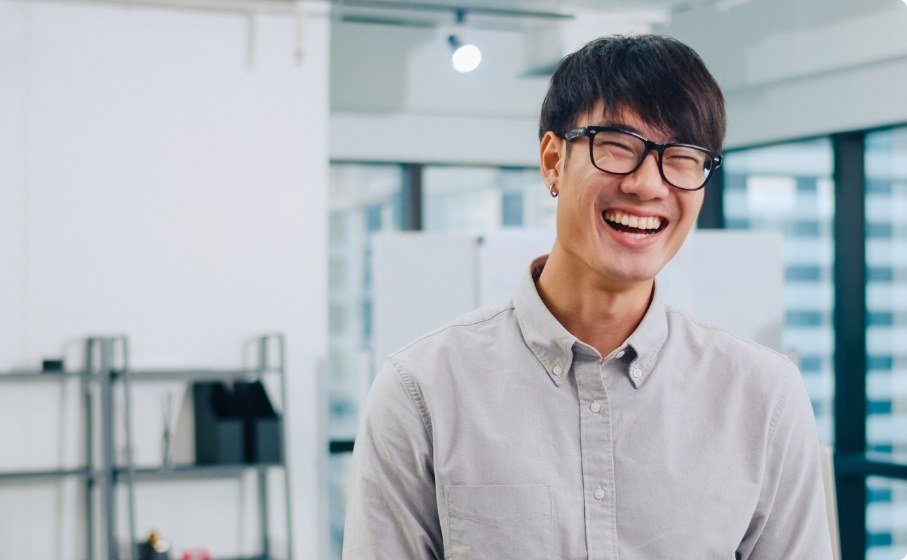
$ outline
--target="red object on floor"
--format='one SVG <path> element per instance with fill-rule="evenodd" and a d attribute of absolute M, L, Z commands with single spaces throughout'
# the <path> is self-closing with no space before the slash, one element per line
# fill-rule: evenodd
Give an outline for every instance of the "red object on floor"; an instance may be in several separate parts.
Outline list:
<path fill-rule="evenodd" d="M 181 560 L 212 560 L 212 557 L 208 551 L 204 549 L 188 549 L 183 552 Z"/>

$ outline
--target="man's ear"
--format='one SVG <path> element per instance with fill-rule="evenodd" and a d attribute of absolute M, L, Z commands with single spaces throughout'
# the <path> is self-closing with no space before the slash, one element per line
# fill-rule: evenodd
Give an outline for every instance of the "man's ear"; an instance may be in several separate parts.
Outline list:
<path fill-rule="evenodd" d="M 541 140 L 540 145 L 540 169 L 543 180 L 549 188 L 556 186 L 563 172 L 565 161 L 565 141 L 561 138 L 551 131 L 547 131 Z"/>

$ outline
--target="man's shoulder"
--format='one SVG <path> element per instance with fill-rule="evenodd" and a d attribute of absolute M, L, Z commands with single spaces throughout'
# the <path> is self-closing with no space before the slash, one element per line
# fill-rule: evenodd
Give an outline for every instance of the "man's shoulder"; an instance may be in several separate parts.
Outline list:
<path fill-rule="evenodd" d="M 789 357 L 760 343 L 741 337 L 727 330 L 674 308 L 668 307 L 667 311 L 671 334 L 675 337 L 675 342 L 683 345 L 696 355 L 707 360 L 713 368 L 722 370 L 723 375 L 742 374 L 748 383 L 761 385 L 766 389 L 785 389 L 792 379 L 799 377 L 799 370 Z"/>
<path fill-rule="evenodd" d="M 468 352 L 475 343 L 487 338 L 502 335 L 502 330 L 516 324 L 513 314 L 514 307 L 511 300 L 479 308 L 463 314 L 410 342 L 387 357 L 392 363 L 401 364 L 416 360 L 423 361 L 440 352 L 455 349 L 459 352 Z"/>

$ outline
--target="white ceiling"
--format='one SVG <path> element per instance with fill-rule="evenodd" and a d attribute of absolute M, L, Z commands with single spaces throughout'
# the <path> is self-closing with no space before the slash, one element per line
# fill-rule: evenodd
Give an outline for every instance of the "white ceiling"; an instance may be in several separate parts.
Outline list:
<path fill-rule="evenodd" d="M 873 18 L 890 18 L 907 11 L 901 0 L 567 0 L 560 2 L 533 0 L 469 0 L 464 4 L 453 0 L 334 0 L 331 48 L 331 102 L 333 111 L 360 113 L 521 117 L 535 115 L 547 84 L 547 75 L 539 71 L 591 38 L 607 34 L 651 32 L 672 35 L 694 47 L 701 54 L 727 93 L 749 91 L 766 80 L 790 79 L 794 75 L 829 71 L 847 60 L 882 59 L 881 55 L 857 57 L 853 52 L 871 50 L 865 41 L 880 42 L 862 32 L 848 40 L 851 27 L 865 28 Z M 486 58 L 478 71 L 469 75 L 458 75 L 450 69 L 447 36 L 454 32 L 479 45 Z M 515 12 L 543 12 L 576 16 L 567 20 L 488 14 L 488 9 Z M 465 23 L 456 23 L 456 8 L 467 9 Z M 470 7 L 485 9 L 486 14 L 470 12 Z"/>

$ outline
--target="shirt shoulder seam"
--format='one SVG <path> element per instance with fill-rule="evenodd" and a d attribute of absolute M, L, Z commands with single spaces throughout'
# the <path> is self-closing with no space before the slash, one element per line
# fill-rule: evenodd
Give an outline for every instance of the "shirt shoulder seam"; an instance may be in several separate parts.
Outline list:
<path fill-rule="evenodd" d="M 749 346 L 766 351 L 779 358 L 786 360 L 790 359 L 786 356 L 773 349 L 758 343 L 739 336 L 718 326 L 703 322 L 681 311 L 674 309 L 667 309 L 667 313 L 677 315 L 691 323 L 702 328 L 723 333 Z"/>
<path fill-rule="evenodd" d="M 783 394 L 781 398 L 777 404 L 773 413 L 769 428 L 768 439 L 768 445 L 772 442 L 778 422 L 784 409 L 785 409 L 791 389 L 792 381 L 792 375 L 785 375 L 786 382 Z"/>
<path fill-rule="evenodd" d="M 401 365 L 392 359 L 388 360 L 397 375 L 402 387 L 406 392 L 416 407 L 428 436 L 429 443 L 433 443 L 433 430 L 430 412 L 425 402 L 424 397 L 414 378 L 410 373 L 403 370 Z"/>
<path fill-rule="evenodd" d="M 448 324 L 417 338 L 391 354 L 390 356 L 394 356 L 408 349 L 414 345 L 422 341 L 440 334 L 447 330 L 456 327 L 467 327 L 490 321 L 501 314 L 514 309 L 513 304 L 509 304 L 499 310 L 490 316 L 470 322 L 459 323 L 455 322 Z"/>

